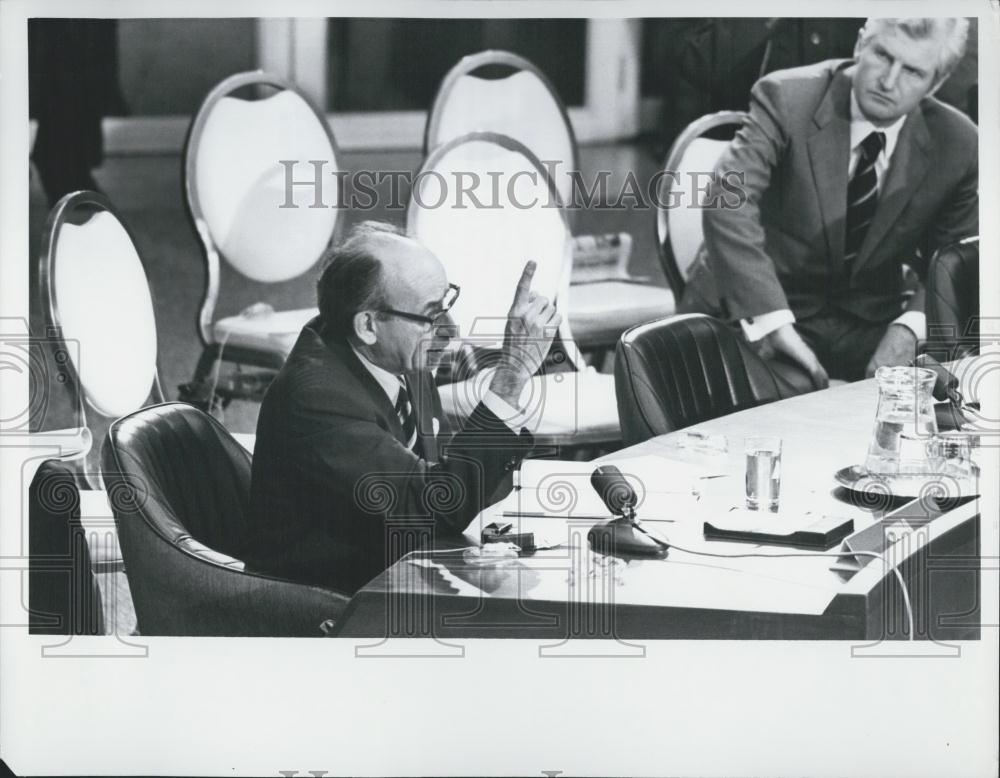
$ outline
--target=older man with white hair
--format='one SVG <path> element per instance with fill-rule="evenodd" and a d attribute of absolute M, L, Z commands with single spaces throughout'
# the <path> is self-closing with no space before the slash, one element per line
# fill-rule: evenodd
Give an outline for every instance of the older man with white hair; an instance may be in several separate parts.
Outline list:
<path fill-rule="evenodd" d="M 924 337 L 923 289 L 907 296 L 900 267 L 905 263 L 921 272 L 935 249 L 978 232 L 978 131 L 966 116 L 931 97 L 963 56 L 969 22 L 960 18 L 916 18 L 912 19 L 869 19 L 860 31 L 853 58 L 779 71 L 762 78 L 752 89 L 749 119 L 718 162 L 717 173 L 734 171 L 743 177 L 746 200 L 733 206 L 731 192 L 715 192 L 728 207 L 708 208 L 704 214 L 706 261 L 693 274 L 682 305 L 694 310 L 710 304 L 734 321 L 783 377 L 801 391 L 825 387 L 830 377 L 855 380 L 874 373 L 878 366 L 905 364 L 913 358 L 917 339 Z"/>

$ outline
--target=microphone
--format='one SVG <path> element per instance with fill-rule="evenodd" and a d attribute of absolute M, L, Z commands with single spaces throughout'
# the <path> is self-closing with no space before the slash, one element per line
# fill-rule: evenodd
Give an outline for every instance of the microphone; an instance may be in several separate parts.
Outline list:
<path fill-rule="evenodd" d="M 630 519 L 634 519 L 638 497 L 633 488 L 619 469 L 613 465 L 603 465 L 597 467 L 594 471 L 591 478 L 591 484 L 611 513 L 616 516 L 624 516 Z"/>
<path fill-rule="evenodd" d="M 667 540 L 656 533 L 642 528 L 636 518 L 638 495 L 619 469 L 613 465 L 603 465 L 596 468 L 591 477 L 591 484 L 615 519 L 595 524 L 588 532 L 588 541 L 595 552 L 607 555 L 627 557 L 651 557 L 664 558 L 669 548 Z"/>

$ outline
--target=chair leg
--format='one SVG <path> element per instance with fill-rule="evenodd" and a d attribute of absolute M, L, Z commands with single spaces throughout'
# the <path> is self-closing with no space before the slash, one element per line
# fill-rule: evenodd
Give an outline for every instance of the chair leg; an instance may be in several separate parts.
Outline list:
<path fill-rule="evenodd" d="M 233 399 L 260 402 L 281 366 L 281 360 L 230 346 L 224 350 L 216 343 L 205 348 L 199 360 L 192 381 L 179 386 L 179 399 L 209 413 L 227 408 Z M 221 374 L 223 364 L 235 366 L 234 370 Z M 255 369 L 245 373 L 243 366 L 249 366 Z M 221 373 L 215 377 L 215 370 Z"/>
<path fill-rule="evenodd" d="M 211 412 L 210 406 L 214 399 L 209 397 L 210 385 L 210 377 L 213 370 L 220 357 L 218 347 L 215 343 L 205 348 L 199 358 L 192 381 L 180 385 L 178 399 L 195 406 L 204 411 Z"/>

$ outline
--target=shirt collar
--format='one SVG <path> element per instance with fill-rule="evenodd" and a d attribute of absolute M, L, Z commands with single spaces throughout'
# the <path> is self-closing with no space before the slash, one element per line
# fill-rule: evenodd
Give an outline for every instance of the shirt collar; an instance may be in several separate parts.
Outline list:
<path fill-rule="evenodd" d="M 357 350 L 353 344 L 349 344 L 353 352 L 358 358 L 361 363 L 370 373 L 387 395 L 391 404 L 395 407 L 398 397 L 399 391 L 402 385 L 401 378 L 382 368 L 373 363 Z"/>
<path fill-rule="evenodd" d="M 885 146 L 884 151 L 886 160 L 891 159 L 899 134 L 906 119 L 905 115 L 896 120 L 893 124 L 887 127 L 876 127 L 866 118 L 862 112 L 852 88 L 850 95 L 850 147 L 853 152 L 871 132 L 882 132 L 885 136 Z"/>

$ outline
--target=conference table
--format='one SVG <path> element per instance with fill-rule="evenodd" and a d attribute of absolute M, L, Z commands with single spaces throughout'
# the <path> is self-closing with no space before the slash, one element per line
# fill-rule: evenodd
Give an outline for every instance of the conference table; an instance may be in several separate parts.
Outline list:
<path fill-rule="evenodd" d="M 970 489 L 897 497 L 878 484 L 848 489 L 836 483 L 835 472 L 865 461 L 879 396 L 874 380 L 864 380 L 744 410 L 631 446 L 598 461 L 618 465 L 641 495 L 638 516 L 643 526 L 662 534 L 672 546 L 665 559 L 602 555 L 590 550 L 586 532 L 601 518 L 611 517 L 588 485 L 594 463 L 526 461 L 513 492 L 475 519 L 461 539 L 427 537 L 355 595 L 332 635 L 353 638 L 520 638 L 550 641 L 550 645 L 578 645 L 577 637 L 621 641 L 644 639 L 834 639 L 879 642 L 910 638 L 939 641 L 980 637 L 980 501 Z M 779 512 L 751 516 L 751 521 L 800 523 L 832 517 L 853 520 L 853 533 L 824 552 L 704 537 L 704 525 L 732 515 L 745 504 L 745 437 L 769 434 L 783 439 Z M 533 553 L 493 558 L 479 548 L 481 530 L 492 522 L 513 524 L 511 532 L 533 532 L 539 549 Z M 902 578 L 912 606 L 912 626 L 897 571 Z M 869 555 L 842 553 L 842 542 Z"/>

